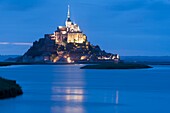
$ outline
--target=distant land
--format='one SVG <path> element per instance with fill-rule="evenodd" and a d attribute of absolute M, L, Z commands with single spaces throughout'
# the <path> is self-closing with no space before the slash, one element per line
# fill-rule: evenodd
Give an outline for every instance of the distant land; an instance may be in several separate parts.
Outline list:
<path fill-rule="evenodd" d="M 152 61 L 153 62 L 170 62 L 170 56 L 121 56 L 121 59 L 125 61 L 134 62 L 144 62 L 144 61 L 148 62 Z"/>
<path fill-rule="evenodd" d="M 170 56 L 121 56 L 121 60 L 123 60 L 125 62 L 142 63 L 144 64 L 155 65 L 170 65 Z"/>
<path fill-rule="evenodd" d="M 0 62 L 3 62 L 7 60 L 7 58 L 9 62 L 10 59 L 13 59 L 22 55 L 0 55 Z"/>

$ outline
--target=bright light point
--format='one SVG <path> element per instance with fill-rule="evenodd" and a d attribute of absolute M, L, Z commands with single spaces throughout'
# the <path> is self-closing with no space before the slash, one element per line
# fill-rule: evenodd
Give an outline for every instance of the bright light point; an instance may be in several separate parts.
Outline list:
<path fill-rule="evenodd" d="M 74 60 L 73 62 L 69 56 L 67 59 L 68 64 L 69 63 L 74 63 Z"/>
<path fill-rule="evenodd" d="M 87 56 L 82 56 L 80 60 L 86 60 L 87 58 Z"/>

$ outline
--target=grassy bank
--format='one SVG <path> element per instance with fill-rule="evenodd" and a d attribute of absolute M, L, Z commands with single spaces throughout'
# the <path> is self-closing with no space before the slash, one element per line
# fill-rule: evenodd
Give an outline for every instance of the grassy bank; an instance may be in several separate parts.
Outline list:
<path fill-rule="evenodd" d="M 0 78 L 0 99 L 10 98 L 11 97 L 15 97 L 19 95 L 23 94 L 23 92 L 21 88 L 16 82 L 15 80 L 9 80 L 2 78 Z"/>
<path fill-rule="evenodd" d="M 153 68 L 147 65 L 141 64 L 127 63 L 117 63 L 119 64 L 111 63 L 105 63 L 101 64 L 87 65 L 80 68 L 81 69 L 138 69 L 149 68 Z"/>

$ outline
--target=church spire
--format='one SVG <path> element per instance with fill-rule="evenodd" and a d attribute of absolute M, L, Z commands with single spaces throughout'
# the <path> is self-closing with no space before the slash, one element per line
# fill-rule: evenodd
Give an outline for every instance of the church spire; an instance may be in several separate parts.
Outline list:
<path fill-rule="evenodd" d="M 71 21 L 70 16 L 70 5 L 68 5 L 68 12 L 67 17 L 67 21 Z"/>

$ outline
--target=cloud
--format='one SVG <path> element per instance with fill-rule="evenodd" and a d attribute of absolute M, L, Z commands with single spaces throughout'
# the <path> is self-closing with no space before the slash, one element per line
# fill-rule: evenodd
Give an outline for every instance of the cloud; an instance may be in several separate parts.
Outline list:
<path fill-rule="evenodd" d="M 0 45 L 7 45 L 11 43 L 8 42 L 0 42 Z"/>
<path fill-rule="evenodd" d="M 0 7 L 7 10 L 13 10 L 22 11 L 31 9 L 39 6 L 47 0 L 0 0 Z"/>
<path fill-rule="evenodd" d="M 25 46 L 32 46 L 32 43 L 19 42 L 0 42 L 0 45 L 12 45 Z"/>

